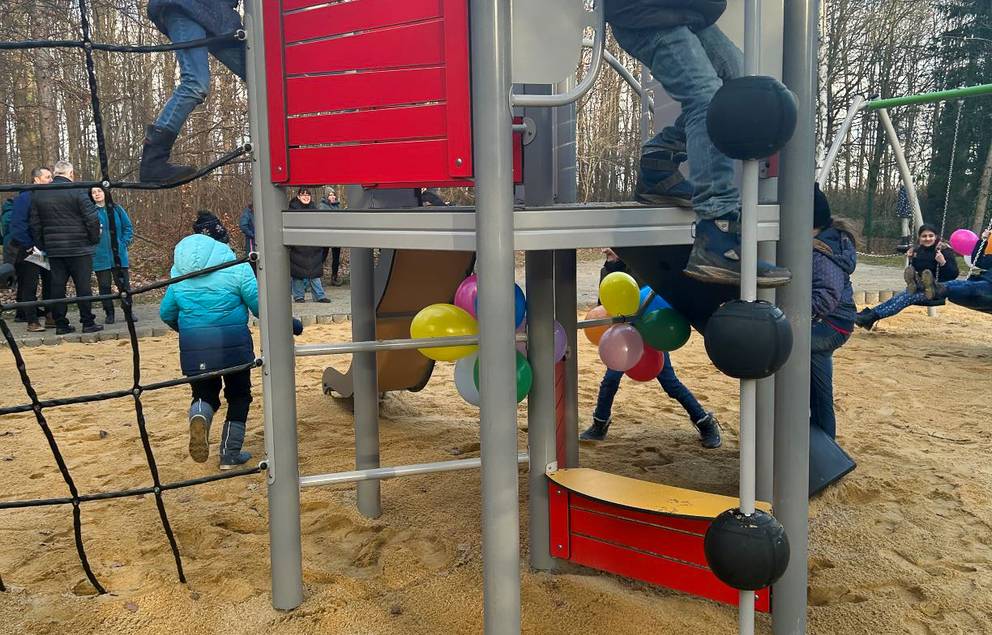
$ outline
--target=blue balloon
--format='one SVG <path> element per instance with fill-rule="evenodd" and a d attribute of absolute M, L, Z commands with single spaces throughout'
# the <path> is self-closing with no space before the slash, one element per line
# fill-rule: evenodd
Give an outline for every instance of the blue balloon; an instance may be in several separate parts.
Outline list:
<path fill-rule="evenodd" d="M 520 286 L 515 283 L 515 329 L 519 329 L 526 316 L 526 298 L 524 292 Z M 478 297 L 475 297 L 475 303 L 476 315 L 478 315 Z"/>
<path fill-rule="evenodd" d="M 671 305 L 659 295 L 656 294 L 653 300 L 643 313 L 646 314 L 651 312 L 667 308 L 671 308 Z M 652 291 L 651 287 L 645 286 L 640 289 L 640 304 L 643 306 L 649 295 Z"/>

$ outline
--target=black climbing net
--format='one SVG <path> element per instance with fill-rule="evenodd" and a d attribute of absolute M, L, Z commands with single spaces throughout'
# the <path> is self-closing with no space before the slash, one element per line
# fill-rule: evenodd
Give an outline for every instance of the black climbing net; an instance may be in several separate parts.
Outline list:
<path fill-rule="evenodd" d="M 231 374 L 262 365 L 260 360 L 196 376 L 142 385 L 140 352 L 133 314 L 134 296 L 255 259 L 255 254 L 188 274 L 132 288 L 122 273 L 115 214 L 107 214 L 114 262 L 113 273 L 118 292 L 110 294 L 31 302 L 0 303 L 0 330 L 12 353 L 25 391 L 30 403 L 0 409 L 0 416 L 32 411 L 48 444 L 69 493 L 66 497 L 30 500 L 0 501 L 0 510 L 43 506 L 72 505 L 75 546 L 85 575 L 99 594 L 107 592 L 92 571 L 86 554 L 82 533 L 80 505 L 87 502 L 153 494 L 161 522 L 172 552 L 180 581 L 186 583 L 179 549 L 167 515 L 162 492 L 257 473 L 267 468 L 264 461 L 255 467 L 171 483 L 162 483 L 148 434 L 142 401 L 142 393 L 188 384 L 194 381 Z M 32 384 L 23 356 L 5 318 L 8 312 L 20 309 L 29 310 L 61 304 L 76 304 L 85 300 L 94 301 L 107 300 L 120 301 L 127 324 L 133 359 L 133 383 L 129 389 L 65 398 L 41 400 Z M 46 418 L 45 411 L 49 408 L 129 397 L 133 398 L 138 428 L 152 484 L 142 488 L 82 495 L 74 481 Z M 201 177 L 251 151 L 250 143 L 230 151 L 184 180 L 165 184 L 157 184 L 116 181 L 111 178 L 107 156 L 103 121 L 97 87 L 93 51 L 136 53 L 170 51 L 225 42 L 244 41 L 244 30 L 184 43 L 152 46 L 121 46 L 92 42 L 87 0 L 78 0 L 81 40 L 32 40 L 0 43 L 0 50 L 43 48 L 79 48 L 84 52 L 101 176 L 100 181 L 49 184 L 0 184 L 0 191 L 15 191 L 101 187 L 105 192 L 107 209 L 114 209 L 111 189 L 163 189 L 177 187 Z M 0 577 L 0 591 L 7 590 Z"/>

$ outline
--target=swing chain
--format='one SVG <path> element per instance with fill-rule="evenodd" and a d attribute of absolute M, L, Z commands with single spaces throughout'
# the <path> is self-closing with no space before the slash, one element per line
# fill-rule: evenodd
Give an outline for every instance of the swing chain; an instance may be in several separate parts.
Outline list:
<path fill-rule="evenodd" d="M 963 98 L 957 101 L 957 111 L 953 136 L 947 183 L 945 193 L 945 198 L 940 229 L 939 239 L 942 240 L 945 232 L 947 215 L 948 215 L 955 160 L 956 156 L 959 134 L 960 125 L 962 117 L 964 102 Z M 940 265 L 938 262 L 934 278 L 939 279 Z M 939 242 L 935 247 L 939 254 L 940 247 Z"/>

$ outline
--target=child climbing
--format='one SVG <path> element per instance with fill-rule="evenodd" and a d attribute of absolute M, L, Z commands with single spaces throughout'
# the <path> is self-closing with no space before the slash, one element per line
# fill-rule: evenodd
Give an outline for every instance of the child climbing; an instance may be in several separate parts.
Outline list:
<path fill-rule="evenodd" d="M 191 377 L 253 362 L 255 358 L 252 338 L 247 324 L 249 311 L 258 316 L 258 289 L 256 277 L 246 262 L 204 275 L 184 280 L 169 286 L 160 306 L 160 316 L 164 323 L 179 333 L 180 362 L 183 375 Z M 191 382 L 192 401 L 189 411 L 189 454 L 196 462 L 205 462 L 209 454 L 209 432 L 214 414 L 221 408 L 220 395 L 223 384 L 224 397 L 228 405 L 220 441 L 220 470 L 229 470 L 247 462 L 252 455 L 242 450 L 251 400 L 251 368 L 223 375 Z M 235 260 L 235 256 L 230 247 L 206 234 L 194 234 L 183 239 L 176 245 L 171 276 L 176 277 Z M 302 332 L 302 324 L 294 318 L 294 333 Z"/>
<path fill-rule="evenodd" d="M 701 444 L 706 448 L 716 448 L 721 445 L 720 426 L 715 414 L 704 409 L 689 389 L 680 381 L 675 372 L 668 353 L 664 352 L 664 363 L 657 379 L 666 394 L 680 403 L 698 432 Z M 600 386 L 592 425 L 580 435 L 580 439 L 585 440 L 600 441 L 604 439 L 611 424 L 612 406 L 624 375 L 622 371 L 607 369 Z M 607 259 L 601 271 L 601 279 L 609 273 L 626 270 L 626 266 L 611 249 L 603 249 Z"/>
<path fill-rule="evenodd" d="M 912 304 L 926 304 L 934 299 L 935 283 L 955 280 L 959 274 L 956 258 L 953 252 L 939 236 L 935 227 L 929 224 L 924 224 L 919 228 L 917 244 L 909 249 L 906 255 L 911 261 L 904 271 L 904 277 L 907 286 L 906 290 L 874 308 L 865 308 L 857 314 L 856 325 L 870 331 L 878 320 L 893 316 Z M 908 303 L 909 298 L 923 292 L 928 288 L 932 289 L 930 297 L 918 298 Z"/>

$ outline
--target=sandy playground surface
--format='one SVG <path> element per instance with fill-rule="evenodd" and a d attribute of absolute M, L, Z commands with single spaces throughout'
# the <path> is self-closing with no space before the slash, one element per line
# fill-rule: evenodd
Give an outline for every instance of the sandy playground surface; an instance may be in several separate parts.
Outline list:
<path fill-rule="evenodd" d="M 306 602 L 296 611 L 284 614 L 270 609 L 265 487 L 261 476 L 249 477 L 167 493 L 166 500 L 190 584 L 180 585 L 152 497 L 83 504 L 83 533 L 92 568 L 111 594 L 95 597 L 76 559 L 68 506 L 0 511 L 0 574 L 10 590 L 0 596 L 0 631 L 7 633 L 471 633 L 481 631 L 481 571 L 478 473 L 454 473 L 383 482 L 384 517 L 371 522 L 356 514 L 352 486 L 304 490 L 302 501 Z M 836 356 L 840 440 L 860 464 L 856 471 L 811 504 L 810 623 L 812 633 L 992 633 L 992 410 L 988 390 L 992 356 L 992 317 L 947 307 L 937 320 L 915 307 L 870 333 L 860 332 Z M 724 422 L 725 446 L 712 452 L 700 448 L 681 410 L 653 384 L 624 383 L 608 442 L 581 448 L 583 464 L 635 477 L 729 494 L 735 493 L 737 473 L 736 385 L 709 366 L 700 337 L 696 336 L 673 357 L 681 377 Z M 731 608 L 584 569 L 553 577 L 522 569 L 524 630 L 529 633 L 735 633 L 737 613 Z M 80 490 L 91 493 L 150 484 L 130 399 L 49 410 L 51 424 Z M 424 392 L 390 395 L 383 404 L 382 455 L 384 465 L 478 455 L 477 412 L 456 396 L 450 364 L 443 364 Z M 27 365 L 42 398 L 126 387 L 131 379 L 127 341 L 27 349 Z M 352 420 L 344 404 L 320 393 L 322 358 L 304 358 L 298 373 L 302 472 L 311 473 L 350 469 Z M 0 500 L 63 496 L 66 490 L 33 416 L 5 416 L 0 427 Z M 143 402 L 164 482 L 214 473 L 217 430 L 208 464 L 196 464 L 186 455 L 186 387 L 145 395 Z M 178 375 L 175 337 L 141 340 L 146 382 Z M 583 337 L 580 351 L 582 420 L 589 417 L 603 366 Z M 0 351 L 4 406 L 25 401 L 9 352 Z M 347 339 L 349 324 L 311 326 L 301 340 L 312 342 Z M 245 448 L 261 455 L 260 388 Z M 526 527 L 526 475 L 521 470 L 521 527 Z M 521 408 L 520 447 L 526 447 L 526 421 Z M 769 619 L 762 617 L 758 629 L 769 632 Z"/>

